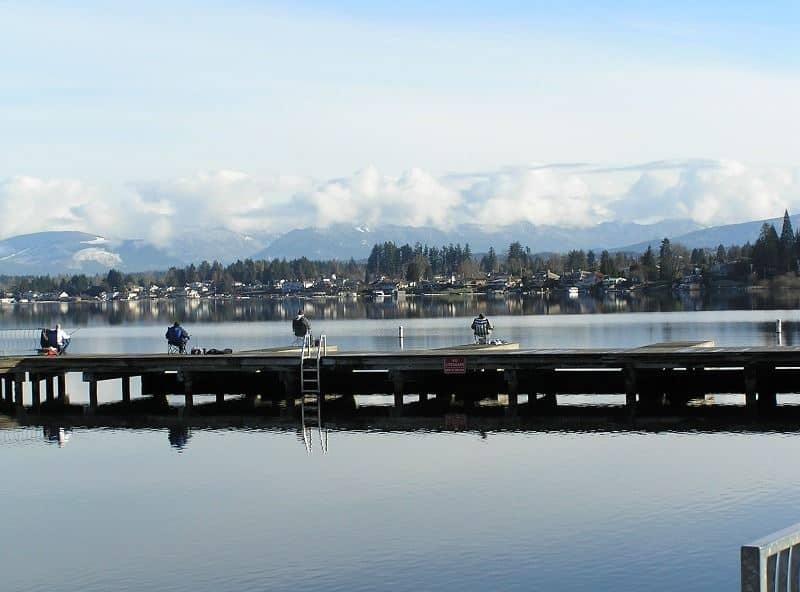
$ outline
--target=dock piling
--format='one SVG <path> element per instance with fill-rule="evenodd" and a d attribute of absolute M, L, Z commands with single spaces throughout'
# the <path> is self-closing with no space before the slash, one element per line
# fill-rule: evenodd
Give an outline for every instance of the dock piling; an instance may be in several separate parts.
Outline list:
<path fill-rule="evenodd" d="M 11 375 L 5 375 L 3 378 L 5 400 L 10 403 L 14 402 L 13 401 L 13 379 Z"/>
<path fill-rule="evenodd" d="M 66 374 L 62 372 L 57 375 L 57 396 L 59 401 L 64 404 L 68 403 L 68 396 L 66 392 Z"/>
<path fill-rule="evenodd" d="M 402 374 L 398 373 L 394 373 L 392 378 L 393 386 L 394 405 L 393 412 L 396 415 L 402 415 L 403 409 L 404 386 Z"/>
<path fill-rule="evenodd" d="M 23 402 L 24 392 L 24 374 L 14 374 L 14 387 L 15 403 L 18 408 L 23 408 L 24 404 Z"/>
<path fill-rule="evenodd" d="M 121 380 L 122 384 L 121 383 L 122 393 L 122 401 L 125 403 L 130 403 L 131 398 L 130 393 L 130 376 L 123 376 Z"/>
<path fill-rule="evenodd" d="M 193 390 L 192 379 L 191 375 L 184 375 L 183 381 L 184 385 L 185 405 L 184 412 L 190 412 L 193 407 Z"/>
<path fill-rule="evenodd" d="M 98 400 L 97 381 L 94 377 L 89 382 L 89 405 L 91 409 L 96 409 L 98 405 Z"/>
<path fill-rule="evenodd" d="M 36 409 L 40 406 L 41 402 L 40 385 L 40 381 L 41 377 L 32 373 L 30 376 L 31 386 L 31 391 L 32 407 Z"/>
<path fill-rule="evenodd" d="M 45 400 L 48 402 L 52 402 L 54 399 L 54 377 L 51 375 L 45 375 Z"/>
<path fill-rule="evenodd" d="M 506 409 L 506 414 L 510 416 L 514 416 L 517 414 L 518 406 L 518 391 L 519 389 L 517 372 L 513 370 L 507 370 L 504 372 L 508 401 L 508 405 Z"/>
<path fill-rule="evenodd" d="M 625 393 L 626 397 L 626 406 L 631 414 L 635 412 L 637 401 L 638 388 L 636 371 L 633 366 L 627 366 L 624 370 Z"/>

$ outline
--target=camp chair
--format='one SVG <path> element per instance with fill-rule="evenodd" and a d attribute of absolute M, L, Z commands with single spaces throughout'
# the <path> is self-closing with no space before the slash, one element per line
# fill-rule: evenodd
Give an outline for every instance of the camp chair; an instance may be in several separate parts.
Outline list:
<path fill-rule="evenodd" d="M 186 341 L 182 340 L 178 341 L 168 341 L 167 352 L 169 354 L 186 354 Z"/>
<path fill-rule="evenodd" d="M 186 344 L 189 337 L 178 340 L 168 340 L 167 353 L 170 354 L 186 354 Z"/>

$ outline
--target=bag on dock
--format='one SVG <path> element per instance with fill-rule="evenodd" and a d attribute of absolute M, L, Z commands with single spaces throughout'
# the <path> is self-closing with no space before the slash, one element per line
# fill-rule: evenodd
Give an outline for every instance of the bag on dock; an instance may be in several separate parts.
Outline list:
<path fill-rule="evenodd" d="M 221 350 L 213 348 L 212 348 L 205 350 L 205 354 L 208 355 L 220 355 L 231 354 L 233 353 L 232 349 L 228 348 Z"/>

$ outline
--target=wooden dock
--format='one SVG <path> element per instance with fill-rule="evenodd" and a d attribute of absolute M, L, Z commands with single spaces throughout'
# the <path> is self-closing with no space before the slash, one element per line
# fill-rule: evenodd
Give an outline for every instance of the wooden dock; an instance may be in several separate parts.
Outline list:
<path fill-rule="evenodd" d="M 679 414 L 690 402 L 704 399 L 708 395 L 734 393 L 743 394 L 748 412 L 763 415 L 777 412 L 777 394 L 800 392 L 800 346 L 770 347 L 716 347 L 712 342 L 679 342 L 624 349 L 514 349 L 510 347 L 470 346 L 430 350 L 382 352 L 340 352 L 331 347 L 319 359 L 319 387 L 324 401 L 357 395 L 388 395 L 397 413 L 401 415 L 408 395 L 416 395 L 419 408 L 433 401 L 458 401 L 463 408 L 471 408 L 483 400 L 503 398 L 506 414 L 516 415 L 521 395 L 527 398 L 525 412 L 534 414 L 557 406 L 560 395 L 624 394 L 624 406 L 630 414 L 665 410 Z M 292 408 L 302 392 L 299 349 L 288 348 L 215 355 L 117 354 L 8 357 L 0 359 L 3 409 L 17 411 L 45 406 L 53 412 L 69 404 L 65 375 L 79 372 L 88 389 L 88 412 L 98 408 L 98 382 L 120 380 L 119 401 L 123 407 L 131 402 L 131 378 L 141 379 L 141 395 L 156 399 L 171 395 L 185 396 L 185 413 L 191 413 L 197 397 L 213 396 L 215 404 L 222 405 L 230 395 L 239 395 L 249 403 L 278 404 Z"/>

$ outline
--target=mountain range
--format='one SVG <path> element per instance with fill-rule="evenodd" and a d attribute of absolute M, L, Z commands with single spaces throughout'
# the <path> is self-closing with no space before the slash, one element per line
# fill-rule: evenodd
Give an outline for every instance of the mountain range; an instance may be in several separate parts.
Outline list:
<path fill-rule="evenodd" d="M 512 241 L 519 241 L 535 252 L 565 252 L 572 249 L 643 252 L 649 245 L 656 249 L 664 236 L 689 248 L 713 248 L 720 244 L 729 245 L 754 241 L 764 220 L 703 228 L 690 220 L 676 219 L 647 225 L 631 223 L 608 222 L 585 228 L 571 228 L 521 223 L 500 227 L 475 224 L 463 224 L 449 229 L 388 225 L 371 228 L 363 226 L 337 225 L 324 228 L 295 229 L 278 236 L 267 234 L 242 234 L 224 228 L 184 229 L 171 245 L 155 245 L 140 239 L 117 239 L 75 231 L 49 231 L 10 237 L 0 241 L 0 275 L 30 275 L 88 273 L 101 273 L 113 268 L 125 271 L 165 270 L 169 267 L 216 260 L 226 263 L 245 258 L 262 259 L 307 257 L 311 259 L 365 259 L 376 242 L 392 241 L 399 245 L 419 243 L 435 246 L 450 244 L 469 244 L 474 254 L 485 252 L 491 247 L 502 253 Z M 781 218 L 769 220 L 780 232 Z M 791 220 L 797 228 L 799 216 Z"/>

